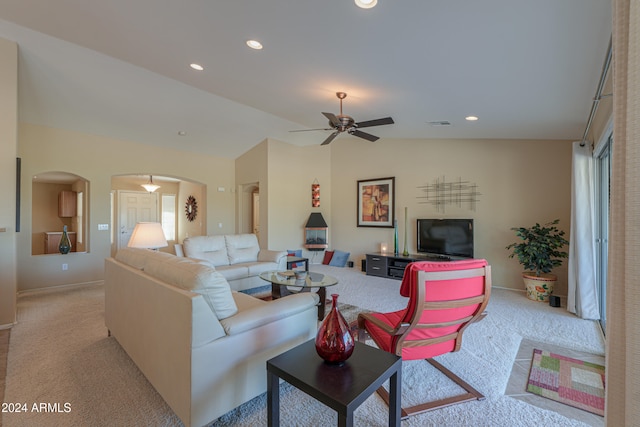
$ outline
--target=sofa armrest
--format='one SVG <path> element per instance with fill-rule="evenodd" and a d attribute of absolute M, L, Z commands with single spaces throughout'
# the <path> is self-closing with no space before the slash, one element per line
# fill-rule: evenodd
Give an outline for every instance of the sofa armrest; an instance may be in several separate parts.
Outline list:
<path fill-rule="evenodd" d="M 257 261 L 262 262 L 275 262 L 280 264 L 281 260 L 286 259 L 287 253 L 286 251 L 277 251 L 265 249 L 261 249 L 258 254 L 258 258 Z"/>
<path fill-rule="evenodd" d="M 264 304 L 240 311 L 236 314 L 220 321 L 227 335 L 235 335 L 258 327 L 273 322 L 286 318 L 309 309 L 315 309 L 319 301 L 319 296 L 315 293 L 304 293 L 293 295 L 267 302 Z"/>

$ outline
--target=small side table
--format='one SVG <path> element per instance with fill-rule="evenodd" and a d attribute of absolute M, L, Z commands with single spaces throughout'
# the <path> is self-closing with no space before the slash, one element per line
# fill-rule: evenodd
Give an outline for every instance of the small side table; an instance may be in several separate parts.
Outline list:
<path fill-rule="evenodd" d="M 353 355 L 341 366 L 329 365 L 316 353 L 315 340 L 311 340 L 267 361 L 267 395 L 268 427 L 279 427 L 280 419 L 279 379 L 282 379 L 338 412 L 338 427 L 353 427 L 353 412 L 360 405 L 388 379 L 390 384 L 389 395 L 389 426 L 399 427 L 401 418 L 401 374 L 402 358 L 356 341 Z"/>
<path fill-rule="evenodd" d="M 287 271 L 292 269 L 292 265 L 300 263 L 304 263 L 305 271 L 309 272 L 309 259 L 307 258 L 302 257 L 288 256 L 287 258 L 286 267 Z"/>

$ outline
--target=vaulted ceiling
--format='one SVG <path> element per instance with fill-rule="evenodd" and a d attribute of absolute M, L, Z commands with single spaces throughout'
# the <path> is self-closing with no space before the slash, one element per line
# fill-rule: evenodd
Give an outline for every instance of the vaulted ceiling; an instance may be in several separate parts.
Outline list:
<path fill-rule="evenodd" d="M 380 0 L 373 9 L 359 9 L 352 0 L 299 1 L 289 0 L 135 0 L 88 1 L 84 0 L 1 0 L 0 5 L 0 37 L 16 41 L 20 49 L 19 120 L 150 144 L 235 158 L 268 137 L 300 145 L 320 144 L 331 131 L 289 132 L 293 130 L 324 128 L 329 124 L 321 112 L 339 113 L 338 91 L 347 92 L 343 112 L 360 121 L 392 116 L 395 124 L 368 128 L 366 132 L 385 138 L 580 139 L 584 131 L 611 35 L 611 3 L 603 0 L 482 0 Z M 251 38 L 263 43 L 263 50 L 252 50 L 244 43 Z M 347 143 L 357 137 L 341 134 L 332 144 Z M 202 64 L 204 71 L 192 70 L 190 63 Z M 471 115 L 479 117 L 474 123 L 464 119 Z"/>

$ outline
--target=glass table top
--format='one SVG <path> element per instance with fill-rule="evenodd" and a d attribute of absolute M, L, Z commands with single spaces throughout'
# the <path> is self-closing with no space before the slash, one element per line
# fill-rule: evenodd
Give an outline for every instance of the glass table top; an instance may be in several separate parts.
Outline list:
<path fill-rule="evenodd" d="M 295 273 L 304 273 L 306 272 L 282 271 L 272 271 L 274 270 L 261 273 L 260 278 L 273 284 L 294 287 L 326 287 L 335 285 L 339 282 L 335 277 L 313 272 L 308 272 L 305 278 L 296 278 Z"/>

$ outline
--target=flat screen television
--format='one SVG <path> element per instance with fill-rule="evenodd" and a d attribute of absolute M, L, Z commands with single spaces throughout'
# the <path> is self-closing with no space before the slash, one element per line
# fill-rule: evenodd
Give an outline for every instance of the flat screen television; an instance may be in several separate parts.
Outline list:
<path fill-rule="evenodd" d="M 423 254 L 428 254 L 448 258 L 473 258 L 474 254 L 474 244 L 473 219 L 417 219 L 417 252 Z"/>

